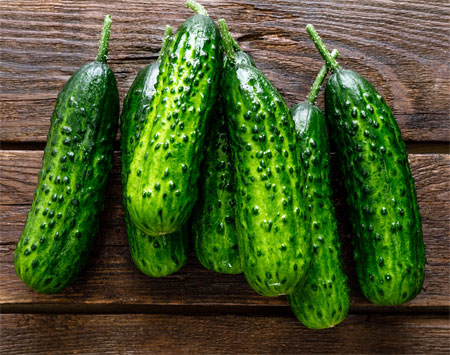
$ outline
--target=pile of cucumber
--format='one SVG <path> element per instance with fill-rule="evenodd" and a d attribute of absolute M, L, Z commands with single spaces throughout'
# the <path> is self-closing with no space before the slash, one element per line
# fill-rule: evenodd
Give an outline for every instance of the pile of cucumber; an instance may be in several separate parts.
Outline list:
<path fill-rule="evenodd" d="M 390 108 L 370 83 L 354 71 L 341 69 L 336 61 L 338 51 L 329 52 L 312 26 L 307 25 L 307 31 L 325 62 L 316 79 L 306 101 L 289 108 L 277 90 L 231 36 L 223 19 L 217 26 L 199 3 L 189 0 L 187 6 L 196 11 L 175 33 L 167 26 L 159 57 L 156 61 L 139 72 L 125 98 L 120 119 L 123 200 L 126 226 L 132 257 L 138 269 L 150 277 L 162 277 L 177 271 L 185 264 L 191 243 L 201 264 L 209 270 L 231 274 L 244 273 L 249 284 L 258 293 L 265 296 L 286 295 L 294 313 L 305 326 L 316 329 L 328 328 L 344 321 L 351 301 L 342 259 L 330 177 L 329 132 L 343 176 L 353 236 L 355 266 L 360 286 L 368 300 L 381 305 L 397 305 L 413 299 L 421 290 L 425 271 L 425 249 L 417 200 L 404 142 Z M 103 208 L 108 175 L 111 169 L 113 147 L 119 119 L 119 98 L 115 77 L 106 64 L 111 18 L 106 16 L 96 60 L 83 66 L 72 76 L 58 96 L 53 114 L 34 200 L 14 256 L 15 267 L 20 279 L 39 293 L 58 293 L 73 280 L 85 263 L 99 224 L 99 214 Z M 325 114 L 314 104 L 329 69 L 332 73 L 325 86 Z"/>

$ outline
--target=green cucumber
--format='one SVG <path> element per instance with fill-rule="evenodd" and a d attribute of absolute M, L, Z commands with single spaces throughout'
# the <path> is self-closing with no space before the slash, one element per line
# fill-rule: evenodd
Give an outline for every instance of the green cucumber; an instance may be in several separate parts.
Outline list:
<path fill-rule="evenodd" d="M 223 100 L 219 99 L 216 113 L 211 121 L 205 145 L 205 154 L 199 186 L 199 196 L 193 218 L 192 230 L 196 255 L 201 264 L 207 269 L 222 273 L 233 274 L 242 273 L 242 268 L 238 249 L 235 219 L 235 209 L 233 170 L 231 159 L 231 154 L 227 134 L 227 128 L 221 105 Z M 236 50 L 235 54 L 237 63 L 242 64 L 254 65 L 253 61 L 246 53 L 242 52 L 236 42 Z M 227 60 L 225 56 L 224 61 L 226 67 Z"/>
<path fill-rule="evenodd" d="M 137 136 L 139 126 L 145 119 L 145 110 L 151 103 L 155 94 L 155 87 L 159 72 L 160 59 L 140 71 L 130 88 L 124 101 L 121 117 L 122 185 L 123 190 L 126 228 L 132 257 L 135 264 L 141 272 L 152 277 L 166 276 L 179 270 L 187 262 L 188 252 L 188 234 L 184 231 L 178 231 L 171 234 L 155 237 L 148 235 L 136 227 L 129 217 L 126 196 L 127 183 L 130 171 L 131 157 L 138 143 Z M 171 35 L 171 27 L 167 26 L 161 52 L 164 52 Z"/>
<path fill-rule="evenodd" d="M 234 183 L 232 177 L 232 168 L 229 145 L 226 133 L 226 124 L 220 107 L 217 107 L 215 116 L 211 121 L 206 141 L 206 150 L 199 183 L 199 197 L 194 212 L 192 227 L 195 251 L 197 258 L 203 266 L 209 270 L 222 273 L 235 274 L 242 272 L 241 264 L 238 249 L 235 220 Z"/>
<path fill-rule="evenodd" d="M 309 224 L 301 189 L 300 177 L 303 173 L 295 128 L 289 109 L 279 93 L 265 76 L 255 67 L 236 63 L 230 35 L 224 26 L 221 26 L 223 41 L 229 63 L 223 74 L 222 80 L 224 107 L 231 143 L 231 148 L 235 171 L 238 238 L 239 250 L 245 275 L 251 287 L 260 294 L 270 296 L 292 293 L 303 282 L 311 257 L 311 241 L 308 229 Z"/>
<path fill-rule="evenodd" d="M 17 274 L 26 284 L 38 292 L 47 293 L 57 293 L 67 286 L 77 275 L 85 263 L 99 224 L 99 214 L 103 208 L 107 178 L 112 166 L 112 156 L 114 139 L 117 129 L 119 110 L 119 97 L 115 78 L 113 73 L 106 64 L 111 22 L 110 16 L 106 16 L 101 37 L 97 60 L 84 65 L 72 75 L 58 96 L 52 117 L 37 187 L 24 229 L 16 248 L 14 259 Z"/>
<path fill-rule="evenodd" d="M 368 81 L 354 71 L 343 70 L 331 56 L 312 26 L 308 24 L 307 29 L 309 34 L 328 66 L 334 73 L 328 80 L 325 91 L 326 118 L 336 147 L 341 169 L 343 173 L 351 222 L 353 229 L 354 256 L 359 283 L 363 293 L 372 302 L 382 305 L 399 305 L 412 299 L 420 292 L 424 280 L 425 264 L 425 246 L 423 240 L 421 222 L 414 184 L 410 171 L 405 144 L 401 137 L 401 133 L 390 109 L 382 97 Z"/>
<path fill-rule="evenodd" d="M 200 5 L 189 2 L 190 6 L 195 8 L 198 13 L 185 21 L 169 42 L 165 51 L 160 57 L 159 72 L 152 101 L 145 109 L 142 120 L 136 129 L 135 138 L 138 142 L 130 157 L 130 168 L 126 190 L 127 209 L 131 218 L 138 228 L 150 235 L 155 236 L 172 233 L 180 229 L 187 221 L 197 197 L 197 185 L 204 148 L 204 139 L 206 135 L 207 121 L 211 111 L 216 102 L 221 60 L 220 43 L 220 34 L 215 24 Z"/>
<path fill-rule="evenodd" d="M 147 234 L 139 230 L 133 223 L 129 217 L 127 212 L 125 212 L 125 220 L 131 255 L 136 266 L 141 272 L 151 277 L 161 277 L 169 275 L 179 270 L 187 262 L 189 247 L 189 236 L 188 231 L 184 228 L 171 234 L 154 237 Z"/>
<path fill-rule="evenodd" d="M 308 97 L 308 101 L 294 106 L 291 110 L 297 131 L 300 136 L 300 149 L 302 154 L 305 171 L 303 186 L 306 192 L 309 203 L 309 212 L 311 216 L 311 231 L 313 246 L 312 262 L 303 287 L 293 294 L 288 296 L 288 300 L 295 315 L 306 327 L 313 329 L 322 329 L 334 326 L 344 320 L 348 314 L 349 304 L 349 289 L 347 285 L 347 277 L 344 271 L 336 219 L 334 209 L 333 193 L 330 184 L 330 157 L 327 128 L 325 118 L 322 112 L 315 104 L 316 98 L 321 85 L 328 71 L 325 64 L 319 73 Z M 332 55 L 337 56 L 337 51 L 333 51 Z"/>

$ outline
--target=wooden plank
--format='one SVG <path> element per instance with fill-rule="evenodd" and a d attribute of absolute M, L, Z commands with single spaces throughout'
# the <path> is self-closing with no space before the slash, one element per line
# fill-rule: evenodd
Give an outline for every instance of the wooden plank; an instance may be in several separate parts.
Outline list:
<path fill-rule="evenodd" d="M 87 266 L 72 286 L 59 295 L 50 296 L 37 294 L 26 287 L 16 276 L 13 265 L 13 251 L 22 230 L 33 195 L 42 156 L 42 151 L 0 151 L 0 267 L 0 303 L 9 305 L 38 303 L 43 304 L 57 303 L 62 304 L 131 304 L 154 305 L 206 305 L 288 306 L 284 298 L 267 298 L 259 296 L 248 286 L 243 275 L 220 275 L 204 270 L 192 254 L 188 263 L 180 272 L 162 279 L 151 279 L 140 273 L 135 267 L 130 257 L 123 218 L 120 183 L 120 154 L 115 154 L 113 171 L 108 190 L 107 206 L 101 218 L 101 229 Z M 450 155 L 442 154 L 410 155 L 411 168 L 416 181 L 418 197 L 423 220 L 423 227 L 427 250 L 428 264 L 426 270 L 426 279 L 423 291 L 416 299 L 401 308 L 414 309 L 421 307 L 449 307 L 450 284 L 442 280 L 449 280 L 450 252 L 449 247 L 450 227 L 448 211 L 450 206 Z M 376 307 L 365 300 L 359 290 L 356 280 L 351 253 L 350 233 L 341 189 L 338 185 L 339 177 L 334 179 L 335 191 L 341 191 L 336 200 L 340 233 L 343 244 L 344 258 L 350 280 L 352 307 Z"/>
<path fill-rule="evenodd" d="M 60 315 L 38 314 L 4 314 L 0 316 L 2 328 L 2 340 L 0 347 L 2 353 L 16 354 L 55 353 L 61 354 L 72 353 L 108 354 L 127 353 L 159 353 L 170 354 L 189 353 L 214 354 L 218 353 L 241 354 L 295 354 L 299 353 L 314 354 L 332 353 L 345 354 L 449 354 L 449 324 L 447 316 L 407 315 L 375 315 L 371 314 L 351 315 L 341 324 L 335 328 L 318 331 L 306 329 L 293 317 L 253 317 L 229 315 L 215 316 L 194 316 L 151 314 Z"/>
<path fill-rule="evenodd" d="M 449 141 L 450 131 L 449 108 L 450 80 L 448 66 L 449 5 L 440 1 L 365 1 L 311 0 L 306 1 L 282 0 L 263 2 L 252 0 L 203 0 L 213 19 L 226 18 L 233 33 L 246 51 L 254 57 L 259 67 L 280 90 L 290 105 L 304 100 L 311 84 L 322 63 L 304 28 L 308 22 L 314 23 L 330 48 L 338 48 L 341 54 L 341 64 L 359 72 L 373 82 L 392 107 L 405 139 L 409 141 Z M 160 2 L 152 0 L 101 2 L 90 0 L 79 3 L 52 1 L 13 1 L 1 0 L 0 5 L 0 34 L 2 41 L 0 71 L 1 90 L 0 97 L 1 140 L 5 142 L 42 142 L 46 139 L 50 117 L 57 94 L 72 73 L 82 64 L 94 58 L 103 16 L 109 12 L 113 17 L 113 22 L 110 51 L 110 64 L 117 76 L 122 99 L 138 70 L 157 58 L 165 25 L 170 24 L 175 28 L 192 13 L 183 3 L 175 0 Z"/>

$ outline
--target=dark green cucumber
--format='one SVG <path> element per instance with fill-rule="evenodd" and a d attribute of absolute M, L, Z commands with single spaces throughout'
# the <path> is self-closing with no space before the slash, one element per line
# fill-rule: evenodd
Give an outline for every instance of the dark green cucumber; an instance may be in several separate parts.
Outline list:
<path fill-rule="evenodd" d="M 242 272 L 241 261 L 239 256 L 235 217 L 235 210 L 233 168 L 231 162 L 231 154 L 227 134 L 227 128 L 221 105 L 223 100 L 219 99 L 215 114 L 211 120 L 205 145 L 205 154 L 199 186 L 199 196 L 194 213 L 192 232 L 196 256 L 203 266 L 210 270 L 222 273 L 235 274 Z M 243 64 L 254 65 L 253 60 L 237 46 L 235 54 L 237 64 Z M 228 60 L 224 57 L 224 64 Z"/>
<path fill-rule="evenodd" d="M 334 211 L 333 195 L 330 183 L 330 157 L 327 128 L 325 118 L 322 112 L 315 104 L 316 97 L 322 83 L 328 71 L 325 64 L 319 73 L 306 102 L 298 104 L 291 109 L 292 114 L 300 140 L 299 144 L 305 171 L 304 179 L 302 184 L 307 196 L 311 218 L 311 231 L 313 246 L 313 251 L 311 265 L 303 287 L 288 297 L 292 309 L 297 318 L 306 326 L 313 329 L 322 329 L 334 326 L 344 320 L 348 313 L 349 305 L 349 289 L 347 285 L 347 277 L 344 271 L 336 219 Z M 337 51 L 333 51 L 333 55 L 337 56 Z"/>
<path fill-rule="evenodd" d="M 301 285 L 310 262 L 311 252 L 311 240 L 307 229 L 309 223 L 305 212 L 300 183 L 300 177 L 303 173 L 294 125 L 289 109 L 278 92 L 261 72 L 253 66 L 237 64 L 233 59 L 234 55 L 227 31 L 221 27 L 223 39 L 229 63 L 223 74 L 222 82 L 225 112 L 231 143 L 231 148 L 235 170 L 237 213 L 238 241 L 244 272 L 251 287 L 261 295 L 274 296 L 291 293 Z"/>
<path fill-rule="evenodd" d="M 103 208 L 107 178 L 112 166 L 112 153 L 119 112 L 119 97 L 115 78 L 113 73 L 106 64 L 111 18 L 106 16 L 101 38 L 97 60 L 84 65 L 72 76 L 59 94 L 52 117 L 43 159 L 43 163 L 33 201 L 23 232 L 17 246 L 14 258 L 17 274 L 26 284 L 38 292 L 47 293 L 58 293 L 73 280 L 85 263 L 99 224 L 99 214 Z"/>
<path fill-rule="evenodd" d="M 351 223 L 353 228 L 354 256 L 359 283 L 364 294 L 370 301 L 382 305 L 397 305 L 411 300 L 420 292 L 424 280 L 425 262 L 425 253 L 420 216 L 413 179 L 410 172 L 405 144 L 402 139 L 400 131 L 390 109 L 381 96 L 369 82 L 354 71 L 342 70 L 329 53 L 313 27 L 310 24 L 307 28 L 311 37 L 330 68 L 334 73 L 328 80 L 325 91 L 326 118 L 330 128 L 331 138 L 335 143 L 342 173 L 343 172 Z"/>
<path fill-rule="evenodd" d="M 188 254 L 188 234 L 184 231 L 178 231 L 171 234 L 156 237 L 150 236 L 138 229 L 130 219 L 127 210 L 126 190 L 132 154 L 138 142 L 137 135 L 139 126 L 145 119 L 145 110 L 152 102 L 155 92 L 155 86 L 159 72 L 160 60 L 156 61 L 139 72 L 128 92 L 124 102 L 121 118 L 122 181 L 126 225 L 131 254 L 134 262 L 141 272 L 152 277 L 158 277 L 165 276 L 177 271 L 185 264 Z M 165 37 L 161 52 L 163 52 L 170 38 L 171 28 L 167 26 Z"/>
<path fill-rule="evenodd" d="M 187 262 L 189 247 L 189 236 L 188 231 L 183 228 L 179 231 L 169 234 L 155 237 L 147 234 L 139 230 L 133 223 L 129 217 L 127 212 L 125 212 L 125 217 L 127 233 L 132 257 L 135 264 L 141 272 L 151 277 L 161 277 L 169 275 L 179 270 Z"/>
<path fill-rule="evenodd" d="M 199 186 L 199 197 L 194 212 L 192 231 L 196 256 L 202 265 L 209 270 L 224 273 L 234 274 L 242 272 L 241 264 L 238 249 L 235 220 L 234 183 L 232 179 L 232 167 L 228 140 L 226 134 L 226 124 L 219 106 L 216 111 L 216 115 L 212 117 L 207 137 L 205 154 Z"/>
<path fill-rule="evenodd" d="M 180 229 L 187 221 L 197 197 L 197 183 L 200 172 L 200 165 L 203 155 L 207 120 L 216 101 L 221 62 L 220 37 L 217 27 L 201 7 L 196 9 L 199 13 L 185 21 L 169 42 L 165 51 L 160 57 L 160 70 L 155 87 L 155 92 L 151 104 L 146 108 L 143 121 L 137 126 L 135 137 L 138 142 L 130 157 L 130 171 L 127 182 L 126 195 L 128 211 L 132 220 L 142 231 L 154 236 L 172 233 Z"/>

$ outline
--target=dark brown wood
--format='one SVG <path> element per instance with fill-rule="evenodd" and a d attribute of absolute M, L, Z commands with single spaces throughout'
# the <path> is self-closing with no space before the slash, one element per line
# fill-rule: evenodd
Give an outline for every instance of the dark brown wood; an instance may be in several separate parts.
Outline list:
<path fill-rule="evenodd" d="M 218 353 L 241 354 L 296 354 L 300 353 L 311 354 L 337 353 L 350 354 L 449 354 L 449 324 L 447 316 L 397 315 L 393 316 L 368 314 L 351 315 L 341 324 L 335 328 L 321 331 L 309 330 L 304 327 L 293 317 L 247 317 L 231 315 L 213 316 L 189 316 L 156 314 L 94 315 L 5 314 L 0 316 L 2 331 L 2 340 L 0 348 L 4 354 L 67 353 L 97 353 L 101 354 L 134 353 L 159 353 L 170 354 L 189 353 L 214 354 Z"/>
<path fill-rule="evenodd" d="M 123 218 L 120 183 L 120 164 L 119 153 L 115 154 L 113 171 L 108 190 L 107 206 L 102 216 L 102 226 L 87 266 L 72 286 L 59 295 L 50 296 L 37 294 L 25 286 L 16 275 L 13 266 L 13 253 L 31 203 L 42 156 L 42 151 L 0 151 L 0 247 L 0 303 L 11 305 L 18 304 L 122 304 L 167 305 L 264 306 L 288 306 L 284 298 L 267 298 L 259 296 L 248 286 L 243 275 L 220 275 L 207 271 L 196 261 L 192 253 L 188 264 L 179 272 L 162 279 L 149 278 L 139 272 L 134 265 L 130 256 Z M 423 219 L 423 227 L 428 259 L 424 289 L 418 297 L 409 303 L 398 308 L 410 310 L 427 307 L 448 307 L 450 290 L 448 281 L 450 274 L 450 228 L 448 212 L 450 205 L 449 187 L 450 181 L 450 154 L 409 155 L 412 172 L 416 182 L 419 203 Z M 346 265 L 352 291 L 352 307 L 366 307 L 380 308 L 365 300 L 358 288 L 351 253 L 350 233 L 342 195 L 338 195 L 336 203 Z M 335 180 L 335 190 L 340 191 Z"/>
<path fill-rule="evenodd" d="M 206 0 L 202 2 L 214 19 L 226 18 L 232 32 L 245 50 L 253 56 L 259 67 L 280 90 L 290 105 L 304 100 L 322 61 L 303 28 L 309 22 L 315 25 L 330 49 L 337 48 L 340 52 L 342 66 L 354 69 L 372 81 L 392 107 L 405 139 L 409 141 L 449 141 L 450 131 L 449 109 L 450 79 L 448 73 L 448 59 L 449 5 L 441 1 L 336 1 L 304 1 L 284 0 L 263 2 L 255 0 L 218 1 Z M 57 94 L 72 73 L 84 63 L 94 59 L 103 17 L 107 13 L 112 14 L 113 20 L 109 62 L 117 77 L 122 99 L 139 69 L 156 59 L 165 25 L 170 24 L 174 29 L 193 12 L 184 7 L 184 1 L 124 1 L 99 2 L 91 0 L 80 2 L 36 1 L 4 1 L 0 2 L 0 35 L 2 39 L 0 74 L 2 89 L 0 93 L 0 139 L 4 142 L 44 142 L 47 134 L 49 122 Z"/>

